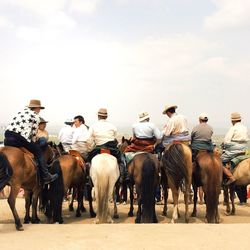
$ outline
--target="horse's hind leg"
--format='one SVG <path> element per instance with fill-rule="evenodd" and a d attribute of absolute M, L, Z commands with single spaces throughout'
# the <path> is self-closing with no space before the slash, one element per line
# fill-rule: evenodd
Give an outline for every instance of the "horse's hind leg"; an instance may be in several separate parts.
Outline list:
<path fill-rule="evenodd" d="M 28 191 L 25 190 L 25 209 L 26 213 L 25 211 L 24 223 L 27 224 L 31 221 L 30 213 L 30 209 L 32 197 L 32 192 Z"/>
<path fill-rule="evenodd" d="M 130 209 L 128 215 L 130 217 L 131 217 L 135 214 L 133 214 L 134 207 L 133 209 L 134 195 L 133 188 L 133 184 L 129 184 L 130 198 Z"/>
<path fill-rule="evenodd" d="M 87 194 L 89 203 L 89 209 L 90 217 L 92 218 L 96 217 L 96 213 L 95 213 L 93 208 L 92 201 L 93 201 L 91 192 L 92 190 L 92 184 L 87 184 L 86 186 L 87 190 Z"/>
<path fill-rule="evenodd" d="M 175 222 L 178 218 L 178 200 L 179 192 L 177 188 L 176 189 L 175 185 L 171 186 L 171 187 L 173 198 L 174 204 L 174 208 L 172 216 L 171 223 L 175 223 Z"/>
<path fill-rule="evenodd" d="M 74 200 L 76 196 L 76 188 L 75 187 L 71 189 L 74 190 L 72 192 L 71 199 L 69 205 L 69 211 L 74 211 L 74 207 L 73 206 Z"/>
<path fill-rule="evenodd" d="M 234 195 L 235 191 L 234 184 L 233 184 L 229 187 L 230 193 L 230 198 L 232 206 L 232 209 L 230 214 L 233 215 L 235 215 L 235 208 L 234 199 L 235 193 Z"/>
<path fill-rule="evenodd" d="M 116 189 L 120 187 L 118 186 L 119 187 L 115 186 L 115 189 L 113 193 L 114 208 L 114 213 L 113 217 L 114 219 L 118 219 L 119 217 L 117 207 L 116 201 L 117 197 L 117 190 Z"/>
<path fill-rule="evenodd" d="M 81 185 L 76 188 L 77 190 L 77 198 L 78 204 L 76 212 L 76 217 L 80 217 L 81 215 L 81 211 L 80 213 L 83 201 L 83 188 Z"/>
<path fill-rule="evenodd" d="M 31 222 L 34 224 L 40 223 L 40 220 L 37 215 L 37 209 L 38 201 L 39 191 L 37 190 L 36 189 L 33 193 L 32 198 L 32 217 Z"/>
<path fill-rule="evenodd" d="M 226 206 L 226 213 L 224 214 L 229 215 L 231 210 L 229 202 L 229 191 L 227 186 L 223 185 L 223 192 L 224 198 L 224 202 Z"/>
<path fill-rule="evenodd" d="M 197 213 L 197 189 L 198 189 L 196 185 L 197 184 L 193 184 L 193 189 L 194 197 L 193 202 L 194 206 L 193 207 L 193 211 L 191 215 L 192 217 L 196 217 Z"/>
<path fill-rule="evenodd" d="M 16 210 L 15 204 L 16 202 L 16 198 L 18 194 L 20 189 L 20 185 L 15 185 L 17 186 L 12 185 L 11 188 L 11 190 L 8 200 L 9 205 L 15 220 L 16 229 L 19 231 L 23 231 L 24 230 L 22 225 L 20 219 Z"/>

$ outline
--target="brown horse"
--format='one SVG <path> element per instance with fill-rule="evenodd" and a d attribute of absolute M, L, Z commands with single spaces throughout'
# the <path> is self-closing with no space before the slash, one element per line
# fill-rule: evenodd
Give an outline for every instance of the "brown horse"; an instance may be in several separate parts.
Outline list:
<path fill-rule="evenodd" d="M 77 198 L 78 204 L 76 212 L 76 217 L 81 217 L 81 212 L 86 208 L 83 208 L 83 193 L 84 187 L 86 183 L 87 172 L 86 165 L 78 152 L 79 156 L 77 158 L 76 155 L 62 155 L 55 161 L 53 163 L 50 170 L 51 173 L 56 173 L 60 176 L 54 182 L 50 184 L 47 192 L 45 191 L 43 195 L 43 204 L 46 208 L 46 212 L 45 214 L 50 222 L 52 218 L 53 222 L 63 223 L 62 214 L 62 207 L 63 199 L 69 188 L 75 188 L 77 191 Z M 91 217 L 95 217 L 95 214 L 93 210 L 92 201 L 91 190 L 92 189 L 88 190 L 88 195 L 90 214 Z"/>
<path fill-rule="evenodd" d="M 172 191 L 174 204 L 174 208 L 171 221 L 174 224 L 179 216 L 178 204 L 179 190 L 182 184 L 183 180 L 185 184 L 184 192 L 185 210 L 185 221 L 187 224 L 189 220 L 188 207 L 190 193 L 192 178 L 192 156 L 191 149 L 187 145 L 180 143 L 174 143 L 169 145 L 165 150 L 162 159 L 162 180 L 161 180 L 164 192 L 164 202 L 163 215 L 167 216 L 167 206 L 168 190 L 168 186 Z"/>
<path fill-rule="evenodd" d="M 234 200 L 235 190 L 235 186 L 245 186 L 250 184 L 250 158 L 247 158 L 239 163 L 235 168 L 232 173 L 236 180 L 236 181 L 227 187 L 228 186 L 224 186 L 224 200 L 226 204 L 226 214 L 229 215 L 235 215 L 235 207 Z M 230 207 L 229 201 L 228 188 L 230 193 L 230 198 L 232 206 L 232 210 Z"/>
<path fill-rule="evenodd" d="M 6 176 L 5 180 L 1 185 L 0 189 L 4 188 L 5 185 L 10 185 L 11 190 L 8 198 L 8 202 L 14 217 L 15 221 L 16 229 L 22 232 L 23 227 L 16 209 L 15 206 L 16 198 L 19 192 L 20 188 L 24 189 L 26 193 L 26 210 L 25 221 L 27 224 L 30 220 L 29 209 L 32 201 L 32 214 L 31 223 L 39 223 L 39 219 L 37 215 L 37 207 L 38 197 L 41 190 L 41 186 L 39 186 L 37 179 L 37 169 L 36 164 L 33 158 L 30 154 L 26 153 L 20 149 L 15 147 L 6 146 L 0 149 L 0 166 L 1 172 L 5 171 L 5 176 Z M 45 152 L 44 151 L 46 162 L 50 161 L 54 156 L 52 149 L 48 146 Z M 29 197 L 32 191 L 32 199 Z"/>
<path fill-rule="evenodd" d="M 220 219 L 218 209 L 219 200 L 219 196 L 221 191 L 222 173 L 222 165 L 221 160 L 219 154 L 215 152 L 200 151 L 197 155 L 196 160 L 194 163 L 193 176 L 194 202 L 193 212 L 192 213 L 192 217 L 196 217 L 197 209 L 196 210 L 197 198 L 197 187 L 202 186 L 205 195 L 206 211 L 206 218 L 208 223 L 219 223 Z"/>
<path fill-rule="evenodd" d="M 135 184 L 137 196 L 138 204 L 137 217 L 136 215 L 135 223 L 156 223 L 158 222 L 155 210 L 155 190 L 159 182 L 159 162 L 156 156 L 150 153 L 140 153 L 135 155 L 132 161 L 128 165 L 128 171 L 131 177 L 131 182 L 129 183 L 130 197 L 130 209 L 128 215 L 133 217 L 133 202 L 134 198 L 133 189 L 134 184 Z"/>

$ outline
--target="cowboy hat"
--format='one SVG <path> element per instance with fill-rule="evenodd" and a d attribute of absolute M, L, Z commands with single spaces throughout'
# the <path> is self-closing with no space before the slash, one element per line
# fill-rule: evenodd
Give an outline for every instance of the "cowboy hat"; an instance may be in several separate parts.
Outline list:
<path fill-rule="evenodd" d="M 42 118 L 40 116 L 40 120 L 39 124 L 46 123 L 48 123 L 48 121 L 46 121 Z"/>
<path fill-rule="evenodd" d="M 233 112 L 231 115 L 231 121 L 237 121 L 241 120 L 241 117 L 240 113 L 236 112 Z"/>
<path fill-rule="evenodd" d="M 41 106 L 41 104 L 40 100 L 30 100 L 30 102 L 28 106 L 30 108 L 38 108 L 43 109 L 46 107 Z"/>
<path fill-rule="evenodd" d="M 206 113 L 202 113 L 199 115 L 199 119 L 204 120 L 202 121 L 207 121 L 208 119 L 208 115 Z"/>
<path fill-rule="evenodd" d="M 166 105 L 162 113 L 165 114 L 166 114 L 168 110 L 172 108 L 176 109 L 178 107 L 175 105 Z"/>
<path fill-rule="evenodd" d="M 105 117 L 107 117 L 108 116 L 107 111 L 108 110 L 104 108 L 100 108 L 98 111 L 98 116 Z"/>
<path fill-rule="evenodd" d="M 150 118 L 149 114 L 146 112 L 141 112 L 139 115 L 139 122 L 141 122 L 145 120 Z"/>

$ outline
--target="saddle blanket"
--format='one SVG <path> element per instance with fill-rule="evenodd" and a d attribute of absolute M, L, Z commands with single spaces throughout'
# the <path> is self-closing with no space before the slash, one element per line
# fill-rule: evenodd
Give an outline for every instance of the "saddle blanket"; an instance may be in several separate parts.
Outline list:
<path fill-rule="evenodd" d="M 234 170 L 237 165 L 242 161 L 246 159 L 250 158 L 250 154 L 246 155 L 240 155 L 236 157 L 231 160 L 231 170 Z"/>

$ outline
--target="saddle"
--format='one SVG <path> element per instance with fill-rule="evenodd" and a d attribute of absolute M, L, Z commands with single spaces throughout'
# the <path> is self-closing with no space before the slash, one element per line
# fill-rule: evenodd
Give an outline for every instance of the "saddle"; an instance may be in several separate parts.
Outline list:
<path fill-rule="evenodd" d="M 85 163 L 83 158 L 81 154 L 76 150 L 71 150 L 73 149 L 69 150 L 69 155 L 71 155 L 75 157 L 79 165 L 82 169 L 83 170 L 84 170 L 83 166 L 84 168 L 84 163 Z"/>

